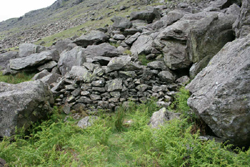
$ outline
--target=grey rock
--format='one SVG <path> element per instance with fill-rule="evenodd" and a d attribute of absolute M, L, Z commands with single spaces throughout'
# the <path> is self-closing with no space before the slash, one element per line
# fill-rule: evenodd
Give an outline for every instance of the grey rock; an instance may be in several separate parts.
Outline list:
<path fill-rule="evenodd" d="M 72 94 L 71 96 L 67 97 L 66 102 L 69 103 L 75 102 L 76 99 L 75 98 Z"/>
<path fill-rule="evenodd" d="M 91 58 L 100 56 L 107 57 L 115 57 L 122 54 L 122 53 L 117 50 L 117 48 L 107 43 L 102 43 L 104 44 L 96 45 L 92 45 L 87 47 L 84 53 L 84 54 L 87 58 Z"/>
<path fill-rule="evenodd" d="M 138 37 L 138 38 L 133 44 L 130 50 L 131 50 L 132 54 L 135 55 L 139 55 L 145 53 L 143 54 L 147 54 L 151 53 L 153 46 L 153 38 L 150 36 L 146 35 L 142 35 Z"/>
<path fill-rule="evenodd" d="M 51 84 L 56 82 L 57 81 L 59 77 L 60 77 L 62 76 L 56 73 L 51 73 L 47 75 L 40 79 L 41 81 L 49 85 L 51 85 Z"/>
<path fill-rule="evenodd" d="M 185 85 L 190 81 L 190 78 L 187 76 L 183 76 L 179 78 L 175 81 L 178 83 L 179 83 L 184 86 Z"/>
<path fill-rule="evenodd" d="M 6 165 L 6 161 L 4 159 L 0 158 L 0 167 L 5 167 Z"/>
<path fill-rule="evenodd" d="M 88 70 L 92 72 L 97 68 L 99 67 L 99 65 L 87 62 L 83 63 L 83 66 L 87 68 Z"/>
<path fill-rule="evenodd" d="M 241 10 L 240 11 L 240 15 L 237 19 L 234 24 L 234 29 L 236 33 L 236 37 L 240 37 L 240 38 L 245 36 L 249 34 L 250 30 L 250 25 L 249 27 L 250 21 L 250 11 L 249 7 L 250 3 L 248 0 L 242 0 Z"/>
<path fill-rule="evenodd" d="M 92 102 L 93 101 L 89 98 L 85 96 L 81 96 L 76 102 L 80 103 L 91 104 Z"/>
<path fill-rule="evenodd" d="M 132 22 L 131 22 L 127 19 L 122 17 L 118 17 L 116 16 L 114 17 L 110 20 L 114 22 L 112 26 L 113 29 L 117 29 L 123 31 L 124 29 L 128 29 L 132 27 Z"/>
<path fill-rule="evenodd" d="M 119 56 L 121 57 L 116 57 L 111 59 L 107 66 L 108 73 L 109 72 L 119 70 L 121 69 L 125 66 L 131 61 L 131 57 L 129 56 Z"/>
<path fill-rule="evenodd" d="M 70 115 L 71 109 L 71 105 L 69 104 L 65 104 L 62 109 L 64 113 L 68 115 L 69 113 Z"/>
<path fill-rule="evenodd" d="M 87 83 L 92 81 L 95 77 L 96 76 L 92 75 L 92 73 L 88 71 L 85 67 L 81 66 L 73 66 L 70 72 L 68 73 L 74 78 L 76 78 L 85 82 L 87 82 Z"/>
<path fill-rule="evenodd" d="M 125 40 L 125 43 L 129 45 L 132 45 L 134 41 L 135 42 L 137 40 L 141 33 L 138 32 L 133 35 L 129 37 Z"/>
<path fill-rule="evenodd" d="M 122 83 L 122 79 L 118 78 L 113 80 L 107 81 L 108 92 L 119 91 L 123 89 Z"/>
<path fill-rule="evenodd" d="M 71 93 L 72 95 L 76 97 L 81 94 L 81 90 L 82 89 L 78 88 L 76 89 L 72 92 Z"/>
<path fill-rule="evenodd" d="M 72 85 L 65 85 L 65 89 L 69 91 L 71 91 L 75 90 L 75 87 Z"/>
<path fill-rule="evenodd" d="M 167 67 L 163 61 L 155 61 L 148 63 L 147 66 L 148 67 L 151 69 L 162 70 L 166 70 L 167 68 Z"/>
<path fill-rule="evenodd" d="M 173 113 L 169 111 L 165 108 L 163 108 L 158 111 L 153 113 L 153 114 L 150 120 L 149 125 L 153 128 L 160 128 L 158 127 L 162 125 L 167 121 L 169 121 L 173 119 L 179 119 L 180 115 L 179 113 Z"/>
<path fill-rule="evenodd" d="M 111 59 L 110 57 L 98 56 L 91 58 L 87 58 L 87 62 L 92 63 L 96 63 L 101 65 L 102 66 L 106 66 L 109 62 Z"/>
<path fill-rule="evenodd" d="M 91 32 L 85 35 L 83 35 L 75 40 L 74 43 L 78 45 L 78 46 L 87 47 L 88 45 L 99 44 L 107 41 L 108 40 L 108 36 L 104 33 L 100 31 L 94 30 L 91 31 Z"/>
<path fill-rule="evenodd" d="M 104 109 L 108 109 L 109 107 L 109 102 L 105 101 L 98 101 L 98 106 L 99 106 Z"/>
<path fill-rule="evenodd" d="M 145 84 L 140 84 L 142 85 L 139 85 L 135 88 L 139 91 L 142 92 L 146 91 L 149 87 L 149 86 Z"/>
<path fill-rule="evenodd" d="M 0 55 L 0 70 L 2 70 L 6 68 L 7 68 L 8 63 L 9 65 L 9 60 L 14 59 L 19 57 L 18 54 L 18 52 L 12 51 L 8 52 L 5 53 L 1 54 Z"/>
<path fill-rule="evenodd" d="M 81 91 L 81 95 L 84 96 L 86 96 L 90 94 L 90 92 L 88 91 Z"/>
<path fill-rule="evenodd" d="M 104 75 L 105 71 L 103 68 L 99 67 L 98 67 L 94 69 L 93 74 L 95 76 L 99 76 L 100 77 Z"/>
<path fill-rule="evenodd" d="M 163 51 L 164 59 L 165 64 L 167 65 L 169 69 L 175 70 L 184 68 L 188 68 L 191 64 L 191 62 L 189 59 L 189 57 L 186 51 L 186 45 L 184 45 L 179 42 L 171 41 L 167 41 L 169 42 L 165 42 L 165 46 L 162 51 Z"/>
<path fill-rule="evenodd" d="M 135 72 L 136 71 L 119 71 L 119 77 L 122 78 L 135 78 L 137 76 Z"/>
<path fill-rule="evenodd" d="M 92 87 L 92 90 L 96 92 L 101 92 L 102 93 L 106 92 L 106 89 L 103 87 Z"/>
<path fill-rule="evenodd" d="M 173 83 L 175 80 L 175 76 L 169 71 L 161 71 L 158 75 L 161 81 L 169 83 Z"/>
<path fill-rule="evenodd" d="M 190 32 L 188 43 L 188 51 L 190 56 L 190 60 L 195 63 L 195 62 L 199 62 L 196 66 L 197 69 L 194 75 L 195 75 L 202 69 L 207 65 L 210 60 L 226 43 L 231 41 L 234 40 L 234 33 L 232 29 L 232 26 L 235 21 L 235 17 L 231 15 L 217 14 L 213 14 L 202 19 L 196 23 Z M 218 34 L 219 35 L 214 35 L 214 34 Z"/>
<path fill-rule="evenodd" d="M 160 20 L 163 20 L 164 22 L 164 26 L 168 26 L 179 20 L 183 17 L 186 12 L 185 12 L 181 10 L 175 9 L 177 10 L 175 10 L 168 12 L 169 13 Z"/>
<path fill-rule="evenodd" d="M 120 98 L 121 94 L 119 91 L 113 91 L 115 92 L 110 92 L 110 94 L 111 96 L 116 98 Z"/>
<path fill-rule="evenodd" d="M 86 57 L 84 55 L 84 51 L 86 50 L 80 47 L 76 47 L 69 51 L 64 51 L 60 56 L 60 58 L 58 62 L 58 66 L 60 71 L 62 75 L 64 75 L 68 72 L 70 71 L 73 66 L 81 66 L 85 61 L 86 63 Z"/>
<path fill-rule="evenodd" d="M 35 54 L 29 55 L 31 56 L 24 57 L 13 59 L 10 60 L 10 68 L 13 70 L 21 70 L 38 66 L 47 62 L 51 60 L 52 60 L 51 53 L 47 51 L 43 51 L 43 52 Z"/>
<path fill-rule="evenodd" d="M 249 111 L 250 107 L 249 102 L 250 98 L 249 91 L 250 93 L 249 84 L 250 80 L 248 76 L 250 75 L 249 65 L 250 61 L 249 57 L 250 49 L 249 45 L 250 39 L 250 35 L 244 38 L 235 40 L 232 42 L 226 44 L 211 60 L 208 66 L 202 70 L 186 88 L 189 89 L 192 95 L 188 100 L 188 105 L 199 115 L 218 137 L 227 140 L 236 145 L 242 146 L 249 145 L 250 133 L 250 125 L 249 121 L 250 117 Z"/>
<path fill-rule="evenodd" d="M 126 37 L 122 34 L 116 34 L 112 37 L 116 40 L 124 40 L 125 38 Z"/>
<path fill-rule="evenodd" d="M 96 101 L 97 100 L 101 100 L 101 96 L 99 95 L 91 94 L 90 96 L 91 100 Z"/>
<path fill-rule="evenodd" d="M 86 116 L 86 117 L 82 119 L 78 122 L 77 126 L 83 129 L 87 129 L 86 128 L 93 125 L 93 123 L 99 118 L 96 116 Z"/>
<path fill-rule="evenodd" d="M 29 43 L 22 43 L 24 44 L 20 44 L 19 47 L 19 56 L 21 57 L 25 57 L 30 56 L 30 55 L 35 53 L 39 53 L 46 50 L 47 49 L 43 46 L 33 44 Z"/>
<path fill-rule="evenodd" d="M 91 85 L 92 83 L 92 86 L 100 87 L 103 87 L 105 85 L 105 81 L 103 80 L 98 80 L 96 81 L 92 81 Z"/>
<path fill-rule="evenodd" d="M 64 50 L 70 51 L 68 50 L 74 49 L 72 48 L 76 46 L 77 45 L 73 44 L 73 41 L 69 39 L 63 39 L 65 40 L 60 40 L 56 42 L 55 47 L 54 45 L 55 49 L 59 52 L 60 55 Z"/>
<path fill-rule="evenodd" d="M 0 136 L 2 137 L 6 136 L 9 137 L 15 134 L 15 130 L 16 126 L 19 129 L 23 127 L 25 129 L 29 127 L 32 123 L 46 117 L 52 110 L 51 105 L 53 105 L 54 101 L 52 93 L 45 84 L 40 81 L 31 81 L 29 82 L 24 82 L 17 85 L 0 82 L 0 109 L 1 107 L 0 114 Z"/>
<path fill-rule="evenodd" d="M 130 20 L 144 20 L 148 22 L 148 23 L 152 23 L 155 19 L 160 19 L 161 15 L 159 11 L 155 8 L 153 10 L 143 11 L 136 12 L 132 12 L 130 15 Z"/>
<path fill-rule="evenodd" d="M 50 70 L 58 65 L 57 64 L 55 61 L 51 61 L 47 63 L 42 65 L 43 66 L 39 66 L 38 69 L 40 71 L 46 70 Z"/>
<path fill-rule="evenodd" d="M 46 70 L 44 70 L 40 72 L 34 75 L 35 76 L 31 79 L 34 80 L 35 80 L 43 78 L 45 76 L 49 75 L 50 73 Z"/>

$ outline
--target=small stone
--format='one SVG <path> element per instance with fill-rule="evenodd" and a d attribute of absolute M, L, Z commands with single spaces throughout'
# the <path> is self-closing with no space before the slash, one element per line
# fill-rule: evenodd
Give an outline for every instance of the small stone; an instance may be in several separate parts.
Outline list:
<path fill-rule="evenodd" d="M 96 101 L 97 100 L 101 100 L 101 96 L 99 95 L 91 94 L 90 96 L 91 100 Z"/>
<path fill-rule="evenodd" d="M 112 92 L 110 92 L 110 94 L 111 96 L 116 98 L 120 98 L 121 94 L 120 92 L 116 91 Z"/>

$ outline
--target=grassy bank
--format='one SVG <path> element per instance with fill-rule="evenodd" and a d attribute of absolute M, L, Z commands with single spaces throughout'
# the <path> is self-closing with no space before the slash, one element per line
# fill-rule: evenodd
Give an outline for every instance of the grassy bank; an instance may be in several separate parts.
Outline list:
<path fill-rule="evenodd" d="M 172 167 L 186 166 L 248 166 L 250 162 L 249 156 L 250 150 L 244 152 L 237 150 L 236 152 L 228 151 L 230 146 L 224 146 L 223 144 L 212 141 L 201 141 L 199 138 L 199 131 L 191 134 L 191 130 L 194 125 L 189 118 L 184 117 L 180 120 L 176 119 L 169 122 L 157 129 L 152 129 L 147 125 L 153 112 L 158 110 L 154 101 L 150 101 L 146 103 L 138 105 L 132 103 L 126 108 L 120 108 L 114 115 L 106 114 L 100 115 L 98 120 L 90 127 L 86 129 L 81 129 L 76 126 L 76 121 L 69 117 L 65 123 L 62 116 L 56 107 L 54 113 L 48 121 L 44 121 L 42 124 L 34 126 L 30 131 L 30 136 L 21 135 L 15 136 L 15 142 L 11 143 L 6 137 L 0 144 L 0 157 L 6 160 L 9 166 L 92 166 L 161 166 L 174 166 Z M 179 109 L 186 105 L 186 99 L 179 100 L 176 105 Z M 177 96 L 182 97 L 187 96 L 182 93 Z M 125 124 L 129 119 L 132 124 Z"/>

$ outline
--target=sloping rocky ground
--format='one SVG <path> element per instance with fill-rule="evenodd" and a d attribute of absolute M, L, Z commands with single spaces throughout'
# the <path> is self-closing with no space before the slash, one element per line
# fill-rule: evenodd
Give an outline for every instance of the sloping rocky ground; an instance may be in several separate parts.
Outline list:
<path fill-rule="evenodd" d="M 47 45 L 49 45 L 57 40 L 61 38 L 70 38 L 76 35 L 77 36 L 89 29 L 95 29 L 96 26 L 100 27 L 101 26 L 109 23 L 111 18 L 116 15 L 125 16 L 131 11 L 141 10 L 149 4 L 155 2 L 157 3 L 161 1 L 155 0 L 151 2 L 147 0 L 101 0 L 57 0 L 55 3 L 48 7 L 43 9 L 32 11 L 19 18 L 15 18 L 4 21 L 0 23 L 0 50 L 2 53 L 9 50 L 18 47 L 19 44 L 26 42 L 31 42 L 44 43 L 43 38 L 56 34 L 60 32 L 65 32 L 54 37 L 56 38 L 51 40 Z M 186 2 L 196 8 L 193 10 L 200 10 L 201 7 L 205 6 L 209 1 L 202 2 L 198 0 L 194 0 Z M 178 5 L 179 1 L 175 0 L 164 3 L 169 8 L 173 8 Z M 72 31 L 72 33 L 65 35 L 66 34 L 65 30 Z M 84 23 L 89 25 L 87 26 L 83 26 Z"/>
<path fill-rule="evenodd" d="M 23 71 L 38 71 L 37 75 L 32 79 L 40 80 L 49 86 L 51 91 L 54 95 L 56 105 L 63 106 L 64 113 L 87 111 L 89 115 L 95 114 L 98 109 L 113 111 L 117 106 L 124 105 L 130 100 L 137 102 L 142 102 L 152 97 L 158 98 L 158 106 L 167 107 L 171 104 L 173 97 L 180 86 L 185 85 L 192 77 L 193 81 L 186 87 L 193 93 L 188 102 L 195 113 L 201 117 L 218 137 L 237 145 L 249 145 L 249 97 L 249 63 L 249 31 L 248 20 L 249 2 L 245 0 L 241 1 L 217 0 L 202 8 L 183 3 L 178 4 L 176 8 L 172 10 L 163 5 L 149 8 L 142 11 L 132 12 L 128 18 L 122 17 L 112 17 L 113 25 L 93 30 L 73 40 L 67 39 L 58 41 L 48 48 L 43 46 L 26 43 L 19 46 L 19 53 L 13 52 L 8 52 L 0 56 L 2 68 L 5 74 L 13 74 Z M 26 110 L 12 107 L 13 116 L 18 118 Z M 7 118 L 2 111 L 0 121 Z M 10 96 L 10 92 L 3 92 L 3 97 Z M 146 64 L 142 63 L 145 59 L 150 62 Z M 4 131 L 10 128 L 6 124 Z M 15 88 L 20 89 L 22 84 Z M 75 117 L 80 117 L 76 113 Z"/>

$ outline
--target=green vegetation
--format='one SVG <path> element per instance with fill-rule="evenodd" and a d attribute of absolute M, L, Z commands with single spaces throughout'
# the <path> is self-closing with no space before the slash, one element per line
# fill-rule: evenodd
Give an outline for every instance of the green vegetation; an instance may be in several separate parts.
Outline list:
<path fill-rule="evenodd" d="M 114 115 L 102 114 L 94 124 L 86 129 L 81 129 L 76 126 L 76 121 L 69 117 L 65 123 L 57 108 L 54 108 L 54 113 L 48 121 L 45 121 L 30 130 L 30 135 L 27 136 L 23 135 L 15 135 L 15 142 L 11 142 L 6 137 L 0 144 L 0 157 L 6 160 L 9 166 L 90 166 L 168 166 L 178 167 L 184 166 L 248 166 L 250 162 L 249 156 L 250 150 L 244 152 L 238 149 L 234 152 L 228 151 L 230 147 L 211 141 L 202 141 L 198 138 L 200 133 L 191 134 L 192 125 L 187 118 L 180 120 L 176 119 L 168 122 L 163 126 L 158 129 L 152 129 L 147 125 L 153 112 L 158 110 L 156 103 L 152 100 L 148 102 L 138 105 L 132 102 L 126 107 L 121 107 Z M 180 104 L 185 101 L 178 99 L 177 108 L 181 108 Z"/>
<path fill-rule="evenodd" d="M 139 56 L 138 54 L 138 59 L 141 63 L 142 65 L 146 65 L 150 62 L 152 61 L 147 59 L 145 54 L 140 54 Z"/>
<path fill-rule="evenodd" d="M 15 75 L 3 75 L 1 71 L 0 72 L 0 82 L 3 82 L 15 84 L 31 80 L 34 75 L 34 73 L 28 73 L 22 72 Z"/>

